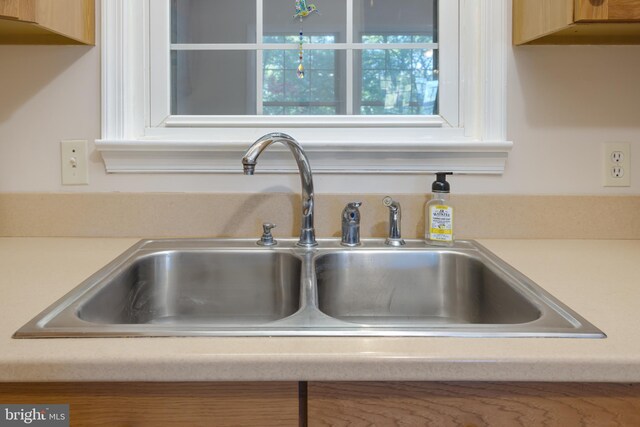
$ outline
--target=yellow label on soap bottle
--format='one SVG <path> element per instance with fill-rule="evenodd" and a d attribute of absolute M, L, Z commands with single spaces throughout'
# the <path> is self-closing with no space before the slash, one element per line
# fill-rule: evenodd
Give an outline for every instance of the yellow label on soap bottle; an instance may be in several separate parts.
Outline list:
<path fill-rule="evenodd" d="M 429 207 L 429 231 L 431 240 L 447 242 L 453 242 L 453 209 L 451 206 L 443 205 L 433 205 Z"/>

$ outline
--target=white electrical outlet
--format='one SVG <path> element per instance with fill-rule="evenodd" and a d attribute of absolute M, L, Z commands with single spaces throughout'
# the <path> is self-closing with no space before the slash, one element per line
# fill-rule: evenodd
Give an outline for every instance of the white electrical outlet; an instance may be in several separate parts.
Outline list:
<path fill-rule="evenodd" d="M 615 150 L 611 154 L 611 159 L 612 163 L 617 164 L 621 164 L 624 160 L 624 152 Z"/>
<path fill-rule="evenodd" d="M 618 142 L 614 143 L 604 143 L 604 187 L 610 187 L 619 186 L 626 187 L 630 186 L 630 143 L 625 143 Z"/>
<path fill-rule="evenodd" d="M 61 153 L 62 185 L 84 185 L 88 184 L 88 171 L 87 140 L 68 140 L 66 141 L 61 141 Z"/>

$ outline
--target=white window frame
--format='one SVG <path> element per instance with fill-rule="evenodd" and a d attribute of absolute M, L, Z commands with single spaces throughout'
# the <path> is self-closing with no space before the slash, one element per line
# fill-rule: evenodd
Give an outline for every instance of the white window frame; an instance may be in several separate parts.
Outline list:
<path fill-rule="evenodd" d="M 252 142 L 267 132 L 278 131 L 289 133 L 303 145 L 315 173 L 428 173 L 444 170 L 460 173 L 499 174 L 503 172 L 512 143 L 506 140 L 506 54 L 509 41 L 507 33 L 507 0 L 440 0 L 455 3 L 460 8 L 440 8 L 449 14 L 453 9 L 459 17 L 459 38 L 447 51 L 459 51 L 459 61 L 444 62 L 457 69 L 441 72 L 441 90 L 449 94 L 441 104 L 442 118 L 402 116 L 346 116 L 316 117 L 311 121 L 304 117 L 252 116 L 248 117 L 168 116 L 169 75 L 168 52 L 171 47 L 169 31 L 155 31 L 159 26 L 150 24 L 152 19 L 168 24 L 168 0 L 109 0 L 102 2 L 102 139 L 95 142 L 109 173 L 241 173 L 240 158 Z M 261 171 L 279 173 L 298 172 L 285 147 L 274 147 L 273 154 L 261 160 Z M 452 40 L 451 35 L 444 34 L 442 40 Z M 447 80 L 446 76 L 453 76 L 457 81 Z"/>

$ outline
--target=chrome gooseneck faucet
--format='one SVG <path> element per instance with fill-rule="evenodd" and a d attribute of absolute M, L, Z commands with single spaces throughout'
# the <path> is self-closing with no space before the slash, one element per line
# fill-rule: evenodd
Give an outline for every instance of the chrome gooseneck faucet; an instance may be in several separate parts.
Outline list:
<path fill-rule="evenodd" d="M 307 157 L 299 143 L 289 135 L 282 133 L 270 133 L 262 137 L 252 144 L 243 157 L 242 161 L 245 175 L 254 175 L 257 160 L 261 153 L 270 145 L 275 142 L 279 142 L 287 146 L 292 153 L 296 161 L 298 167 L 301 180 L 302 190 L 302 216 L 300 238 L 297 245 L 304 247 L 312 247 L 318 245 L 315 238 L 314 219 L 314 194 L 311 168 Z"/>

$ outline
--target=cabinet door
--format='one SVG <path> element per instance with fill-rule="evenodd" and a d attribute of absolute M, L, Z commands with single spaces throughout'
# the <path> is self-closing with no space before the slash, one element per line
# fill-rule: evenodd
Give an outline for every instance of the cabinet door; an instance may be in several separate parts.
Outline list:
<path fill-rule="evenodd" d="M 574 18 L 576 22 L 585 21 L 619 21 L 636 22 L 640 21 L 640 0 L 575 0 L 575 11 Z"/>
<path fill-rule="evenodd" d="M 524 427 L 569 426 L 599 427 L 604 426 L 640 426 L 640 386 L 632 384 L 528 383 L 494 383 L 480 382 L 458 383 L 405 382 L 333 383 L 309 382 L 308 387 L 308 427 L 341 426 L 433 426 L 444 427 L 477 426 L 520 426 Z"/>
<path fill-rule="evenodd" d="M 13 19 L 30 22 L 35 22 L 35 0 L 0 0 L 0 19 Z"/>
<path fill-rule="evenodd" d="M 95 0 L 0 0 L 0 44 L 76 44 L 95 45 Z"/>
<path fill-rule="evenodd" d="M 94 38 L 95 30 L 94 26 L 95 14 L 95 0 L 37 0 L 36 8 L 38 24 L 53 31 L 64 35 L 70 38 L 90 44 L 94 44 Z"/>
<path fill-rule="evenodd" d="M 0 18 L 18 19 L 19 15 L 19 0 L 0 0 Z"/>
<path fill-rule="evenodd" d="M 298 384 L 294 382 L 279 383 L 275 382 L 248 383 L 242 382 L 220 383 L 216 382 L 180 383 L 0 383 L 0 401 L 4 404 L 70 404 L 70 426 L 114 427 L 118 426 L 154 427 L 172 426 L 232 426 L 299 427 L 299 399 Z"/>

